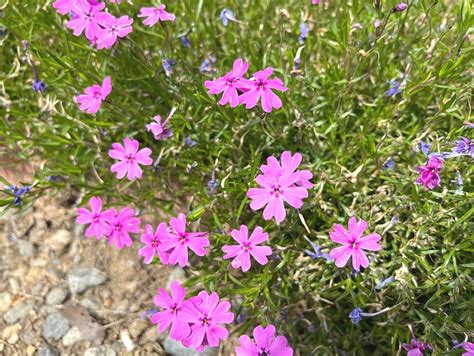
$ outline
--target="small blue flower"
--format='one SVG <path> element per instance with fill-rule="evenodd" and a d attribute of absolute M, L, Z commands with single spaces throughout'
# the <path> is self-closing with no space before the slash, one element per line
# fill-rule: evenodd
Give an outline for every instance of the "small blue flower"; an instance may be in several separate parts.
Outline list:
<path fill-rule="evenodd" d="M 300 33 L 298 38 L 298 42 L 299 44 L 303 44 L 304 42 L 308 37 L 309 28 L 308 28 L 307 24 L 303 22 L 303 23 L 300 24 Z"/>
<path fill-rule="evenodd" d="M 188 146 L 193 147 L 197 145 L 197 142 L 193 140 L 192 140 L 190 136 L 186 136 L 185 139 L 185 144 Z"/>
<path fill-rule="evenodd" d="M 5 190 L 12 192 L 14 196 L 13 205 L 18 206 L 22 204 L 22 196 L 29 192 L 32 188 L 31 186 L 27 186 L 19 188 L 14 185 L 10 185 L 12 186 L 7 186 L 6 185 Z"/>
<path fill-rule="evenodd" d="M 392 80 L 389 82 L 390 88 L 385 93 L 386 96 L 392 97 L 402 93 L 402 91 L 400 88 L 401 82 L 397 80 Z"/>
<path fill-rule="evenodd" d="M 215 65 L 216 60 L 215 56 L 210 55 L 201 62 L 200 67 L 199 69 L 200 73 L 207 73 L 211 74 L 215 72 L 215 70 L 213 67 L 214 63 Z"/>
<path fill-rule="evenodd" d="M 350 318 L 352 323 L 354 324 L 358 324 L 363 318 L 362 313 L 362 309 L 358 307 L 354 309 L 353 309 L 349 315 L 349 319 Z"/>
<path fill-rule="evenodd" d="M 218 181 L 216 179 L 212 179 L 207 183 L 210 194 L 214 194 L 215 191 L 218 185 Z"/>
<path fill-rule="evenodd" d="M 224 26 L 226 26 L 228 25 L 228 21 L 237 21 L 233 12 L 232 11 L 225 8 L 221 11 L 220 16 L 220 18 Z"/>
<path fill-rule="evenodd" d="M 38 92 L 44 93 L 45 92 L 47 88 L 47 84 L 44 82 L 40 80 L 35 80 L 32 85 L 32 87 L 33 91 Z"/>
<path fill-rule="evenodd" d="M 305 249 L 306 254 L 307 254 L 314 260 L 319 259 L 317 258 L 322 258 L 329 262 L 333 261 L 329 254 L 325 253 L 322 253 L 321 250 L 320 246 L 316 245 L 316 244 L 305 237 L 312 247 L 314 251 L 314 252 L 307 249 Z"/>
<path fill-rule="evenodd" d="M 453 152 L 464 155 L 468 155 L 474 158 L 474 142 L 473 142 L 469 139 L 465 137 L 461 137 L 461 138 L 455 141 L 455 145 L 452 149 Z"/>
<path fill-rule="evenodd" d="M 420 141 L 418 145 L 419 148 L 422 153 L 427 157 L 428 157 L 431 146 L 432 145 L 423 141 Z"/>
<path fill-rule="evenodd" d="M 185 34 L 179 37 L 179 38 L 183 47 L 185 48 L 189 48 L 191 47 L 191 43 L 189 39 L 187 34 Z"/>
<path fill-rule="evenodd" d="M 308 331 L 311 333 L 315 333 L 317 329 L 316 325 L 313 323 L 311 323 L 308 327 Z"/>
<path fill-rule="evenodd" d="M 382 171 L 389 170 L 389 169 L 393 169 L 395 167 L 395 163 L 393 159 L 390 157 L 384 164 L 382 167 Z"/>
<path fill-rule="evenodd" d="M 173 66 L 176 65 L 176 61 L 173 59 L 164 59 L 162 62 L 162 66 L 165 72 L 166 76 L 170 77 L 172 75 L 173 71 Z"/>
<path fill-rule="evenodd" d="M 389 277 L 379 282 L 375 287 L 376 290 L 380 290 L 384 288 L 386 286 L 394 282 L 395 280 L 395 278 L 393 277 Z"/>
<path fill-rule="evenodd" d="M 242 309 L 240 313 L 237 315 L 236 319 L 237 323 L 242 323 L 246 321 L 247 317 L 247 315 L 245 309 Z"/>
<path fill-rule="evenodd" d="M 140 315 L 140 319 L 144 320 L 148 318 L 151 318 L 153 315 L 154 314 L 158 312 L 158 310 L 154 309 L 144 310 Z"/>

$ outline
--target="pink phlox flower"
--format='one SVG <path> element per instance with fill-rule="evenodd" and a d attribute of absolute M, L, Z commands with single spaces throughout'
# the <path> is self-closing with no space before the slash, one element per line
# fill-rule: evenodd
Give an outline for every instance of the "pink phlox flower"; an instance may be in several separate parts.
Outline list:
<path fill-rule="evenodd" d="M 170 115 L 162 124 L 161 120 L 161 116 L 159 114 L 152 118 L 156 121 L 146 125 L 147 131 L 152 132 L 156 140 L 163 140 L 167 138 L 172 136 L 172 131 L 171 129 L 167 127 L 168 121 L 169 123 Z"/>
<path fill-rule="evenodd" d="M 56 0 L 52 5 L 60 15 L 65 15 L 71 12 L 74 8 L 76 6 L 77 0 Z"/>
<path fill-rule="evenodd" d="M 335 242 L 343 245 L 343 246 L 332 249 L 329 254 L 331 258 L 335 259 L 335 263 L 337 267 L 344 267 L 350 258 L 352 257 L 352 264 L 355 271 L 360 271 L 360 266 L 365 268 L 368 267 L 369 263 L 368 259 L 363 250 L 378 251 L 382 249 L 382 246 L 377 242 L 381 240 L 381 236 L 375 233 L 373 233 L 362 237 L 363 232 L 367 229 L 367 222 L 361 218 L 358 222 L 356 217 L 350 217 L 348 224 L 348 231 L 341 224 L 335 224 L 333 227 L 333 231 L 329 233 L 331 240 Z"/>
<path fill-rule="evenodd" d="M 407 352 L 407 356 L 422 356 L 424 355 L 424 351 L 427 350 L 433 351 L 433 348 L 429 342 L 423 342 L 414 337 L 412 337 L 410 344 L 404 343 L 402 345 L 403 349 Z"/>
<path fill-rule="evenodd" d="M 191 325 L 191 334 L 182 343 L 187 347 L 193 347 L 202 352 L 205 346 L 217 347 L 221 339 L 224 340 L 228 338 L 228 330 L 221 324 L 226 324 L 231 323 L 234 319 L 234 313 L 229 311 L 231 304 L 227 301 L 221 301 L 217 293 L 213 292 L 210 294 L 202 290 L 194 300 L 184 301 L 183 308 L 181 319 Z"/>
<path fill-rule="evenodd" d="M 272 66 L 265 69 L 254 73 L 252 80 L 245 79 L 241 79 L 240 87 L 248 90 L 239 97 L 240 104 L 245 104 L 247 109 L 250 109 L 256 106 L 259 100 L 261 100 L 262 109 L 269 114 L 273 109 L 280 109 L 282 105 L 282 100 L 271 90 L 286 91 L 289 89 L 284 86 L 282 81 L 279 79 L 267 79 L 273 72 Z"/>
<path fill-rule="evenodd" d="M 257 175 L 256 181 L 260 186 L 260 188 L 250 188 L 246 195 L 252 200 L 250 206 L 252 210 L 258 210 L 264 207 L 263 216 L 265 220 L 271 220 L 274 216 L 278 223 L 282 222 L 286 216 L 284 202 L 296 209 L 302 208 L 304 198 L 308 197 L 308 192 L 306 187 L 302 186 L 296 186 L 297 183 L 308 186 L 309 181 L 302 178 L 309 178 L 309 176 L 303 176 L 298 172 L 294 172 L 291 166 L 276 166 L 274 160 L 267 161 L 268 165 L 261 169 L 264 174 Z"/>
<path fill-rule="evenodd" d="M 274 174 L 279 177 L 284 173 L 287 172 L 293 173 L 294 172 L 300 176 L 299 180 L 294 184 L 296 184 L 305 188 L 310 189 L 314 186 L 310 181 L 313 175 L 309 170 L 296 171 L 302 160 L 302 156 L 300 153 L 296 153 L 293 156 L 290 151 L 286 151 L 282 153 L 280 160 L 282 164 L 273 156 L 267 157 L 267 165 L 261 165 L 261 171 L 265 174 Z"/>
<path fill-rule="evenodd" d="M 79 224 L 90 224 L 85 232 L 85 236 L 88 238 L 95 236 L 98 241 L 104 236 L 111 234 L 111 229 L 110 224 L 113 219 L 117 214 L 117 211 L 114 209 L 109 209 L 102 212 L 102 199 L 99 197 L 91 197 L 88 202 L 88 203 L 91 208 L 91 211 L 86 208 L 79 208 L 77 211 L 77 215 L 76 222 Z"/>
<path fill-rule="evenodd" d="M 112 88 L 111 79 L 110 75 L 103 80 L 102 85 L 96 84 L 88 87 L 84 90 L 84 94 L 79 95 L 74 98 L 79 105 L 80 110 L 85 111 L 90 114 L 96 113 L 99 109 L 102 103 L 111 92 Z"/>
<path fill-rule="evenodd" d="M 416 184 L 423 185 L 424 190 L 433 189 L 439 186 L 441 181 L 439 171 L 443 166 L 443 160 L 437 157 L 430 157 L 428 163 L 424 166 L 418 166 L 416 169 L 420 176 L 416 179 Z"/>
<path fill-rule="evenodd" d="M 128 180 L 140 179 L 142 176 L 142 170 L 139 165 L 150 165 L 154 162 L 150 157 L 152 151 L 148 148 L 139 149 L 139 143 L 136 139 L 125 138 L 123 147 L 120 143 L 112 143 L 112 149 L 108 151 L 108 155 L 112 158 L 121 161 L 111 166 L 111 172 L 117 173 L 116 177 L 121 180 L 126 174 Z"/>
<path fill-rule="evenodd" d="M 462 342 L 460 345 L 466 352 L 463 353 L 462 356 L 474 356 L 474 343 L 468 342 Z"/>
<path fill-rule="evenodd" d="M 236 356 L 259 356 L 263 355 L 286 356 L 293 356 L 293 350 L 284 336 L 275 336 L 276 331 L 274 325 L 269 325 L 265 328 L 260 325 L 253 329 L 253 336 L 255 341 L 252 341 L 248 335 L 242 335 L 239 339 L 241 345 L 235 348 Z"/>
<path fill-rule="evenodd" d="M 97 37 L 97 49 L 110 48 L 115 44 L 118 38 L 122 38 L 126 36 L 133 31 L 132 24 L 134 20 L 127 16 L 123 16 L 116 18 L 112 15 L 108 13 L 103 13 L 103 15 L 98 18 L 98 23 L 104 28 Z"/>
<path fill-rule="evenodd" d="M 154 298 L 154 304 L 163 309 L 163 310 L 156 313 L 151 317 L 151 322 L 154 324 L 158 324 L 158 331 L 162 334 L 171 324 L 170 337 L 175 340 L 180 341 L 189 336 L 191 329 L 187 322 L 183 321 L 182 315 L 186 294 L 186 290 L 177 281 L 173 281 L 170 286 L 171 296 L 162 288 L 158 288 L 158 293 Z"/>
<path fill-rule="evenodd" d="M 245 62 L 240 58 L 239 58 L 234 61 L 233 65 L 233 69 L 225 75 L 213 81 L 209 80 L 205 81 L 205 86 L 210 94 L 216 94 L 223 93 L 223 94 L 219 102 L 220 106 L 229 103 L 231 107 L 235 107 L 239 105 L 239 101 L 238 90 L 241 86 L 242 76 L 247 72 L 249 64 Z"/>
<path fill-rule="evenodd" d="M 172 250 L 169 256 L 168 263 L 174 265 L 178 263 L 181 268 L 188 264 L 188 247 L 199 256 L 204 256 L 207 252 L 205 248 L 211 245 L 209 244 L 208 233 L 204 232 L 186 232 L 186 215 L 180 213 L 177 217 L 170 220 L 171 230 L 170 234 L 164 237 L 160 246 L 161 250 L 166 252 Z"/>
<path fill-rule="evenodd" d="M 165 10 L 166 6 L 162 4 L 158 7 L 144 7 L 140 9 L 140 13 L 137 17 L 147 17 L 143 22 L 143 24 L 150 27 L 154 25 L 159 21 L 175 21 L 175 15 L 166 11 Z"/>
<path fill-rule="evenodd" d="M 320 4 L 320 0 L 312 0 L 312 4 L 315 5 L 319 5 Z"/>
<path fill-rule="evenodd" d="M 122 0 L 108 0 L 112 3 L 116 3 L 121 4 Z"/>
<path fill-rule="evenodd" d="M 268 233 L 264 233 L 262 228 L 258 226 L 256 227 L 250 237 L 248 237 L 248 227 L 244 225 L 240 225 L 240 230 L 232 230 L 231 233 L 232 238 L 239 244 L 237 245 L 224 245 L 222 249 L 226 254 L 223 258 L 225 259 L 234 258 L 231 264 L 234 269 L 241 268 L 244 273 L 249 270 L 251 265 L 250 256 L 252 256 L 259 264 L 264 265 L 268 263 L 268 256 L 272 254 L 272 249 L 268 246 L 257 246 L 268 239 Z"/>
<path fill-rule="evenodd" d="M 141 241 L 145 246 L 139 250 L 139 255 L 144 256 L 144 263 L 147 264 L 151 263 L 155 255 L 159 257 L 161 264 L 168 264 L 168 254 L 160 250 L 159 247 L 163 238 L 168 235 L 168 227 L 166 223 L 162 223 L 157 226 L 155 233 L 153 233 L 153 229 L 150 224 L 146 225 L 144 233 L 141 236 Z"/>
<path fill-rule="evenodd" d="M 118 249 L 121 249 L 125 246 L 129 247 L 133 245 L 133 241 L 128 233 L 138 233 L 140 229 L 139 227 L 140 223 L 140 219 L 135 216 L 134 210 L 128 207 L 124 207 L 115 217 L 113 217 L 110 223 L 111 228 L 111 232 L 108 236 L 110 245 L 115 244 Z"/>
<path fill-rule="evenodd" d="M 73 34 L 76 36 L 80 36 L 85 30 L 86 39 L 92 40 L 95 38 L 99 37 L 102 30 L 97 21 L 100 16 L 105 13 L 101 11 L 105 8 L 105 3 L 99 3 L 96 5 L 92 5 L 88 2 L 83 0 L 78 0 L 72 10 L 74 13 L 74 17 L 68 22 L 67 27 L 73 30 Z"/>

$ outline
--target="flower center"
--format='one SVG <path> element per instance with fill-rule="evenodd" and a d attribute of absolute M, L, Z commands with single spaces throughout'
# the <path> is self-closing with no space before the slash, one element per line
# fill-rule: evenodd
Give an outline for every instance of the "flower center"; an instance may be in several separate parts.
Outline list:
<path fill-rule="evenodd" d="M 95 223 L 99 222 L 100 218 L 100 215 L 94 215 L 93 220 L 94 224 Z"/>
<path fill-rule="evenodd" d="M 172 312 L 172 313 L 176 315 L 180 310 L 180 309 L 176 303 L 174 304 L 173 304 L 171 308 Z"/>
<path fill-rule="evenodd" d="M 127 161 L 130 163 L 132 163 L 134 159 L 133 155 L 129 154 L 127 157 Z"/>
<path fill-rule="evenodd" d="M 274 185 L 270 188 L 272 188 L 272 192 L 271 190 L 270 194 L 276 196 L 274 197 L 279 197 L 280 194 L 283 194 L 282 187 L 279 185 Z"/>
<path fill-rule="evenodd" d="M 208 326 L 210 324 L 211 320 L 211 318 L 206 315 L 208 314 L 204 314 L 202 318 L 200 318 L 200 320 L 203 326 Z"/>
<path fill-rule="evenodd" d="M 249 242 L 246 242 L 241 245 L 242 250 L 243 250 L 247 252 L 249 252 L 252 248 L 252 247 Z"/>
<path fill-rule="evenodd" d="M 179 235 L 180 239 L 179 240 L 182 245 L 183 245 L 189 241 L 189 240 L 186 233 L 183 233 Z"/>
<path fill-rule="evenodd" d="M 157 239 L 152 239 L 151 243 L 153 247 L 157 247 L 159 243 Z"/>
<path fill-rule="evenodd" d="M 264 350 L 266 349 L 261 349 L 260 353 L 259 351 L 259 356 L 266 356 L 270 355 L 270 351 Z"/>
<path fill-rule="evenodd" d="M 265 82 L 261 80 L 260 79 L 257 83 L 258 88 L 262 90 L 266 89 L 265 88 Z"/>

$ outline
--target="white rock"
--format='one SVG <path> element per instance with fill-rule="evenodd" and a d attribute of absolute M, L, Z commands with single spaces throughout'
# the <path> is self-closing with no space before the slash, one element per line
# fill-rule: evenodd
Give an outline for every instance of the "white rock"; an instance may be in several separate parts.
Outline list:
<path fill-rule="evenodd" d="M 63 345 L 66 346 L 70 346 L 77 342 L 84 340 L 83 336 L 79 329 L 80 328 L 78 328 L 74 326 L 63 336 L 62 341 Z"/>

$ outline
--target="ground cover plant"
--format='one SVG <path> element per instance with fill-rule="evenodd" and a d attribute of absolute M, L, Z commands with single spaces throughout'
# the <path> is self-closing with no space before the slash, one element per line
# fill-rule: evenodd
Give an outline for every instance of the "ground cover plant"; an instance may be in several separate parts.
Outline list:
<path fill-rule="evenodd" d="M 466 0 L 451 2 L 415 0 L 408 3 L 385 1 L 264 0 L 260 1 L 143 1 L 7 1 L 1 9 L 1 118 L 2 158 L 40 162 L 33 181 L 14 186 L 6 179 L 0 202 L 4 213 L 9 209 L 26 210 L 41 196 L 71 189 L 81 193 L 76 222 L 88 225 L 84 236 L 115 249 L 135 248 L 147 263 L 179 265 L 190 273 L 186 283 L 158 289 L 150 321 L 187 347 L 202 351 L 205 347 L 223 345 L 230 336 L 237 338 L 236 355 L 387 354 L 406 352 L 411 355 L 452 353 L 472 355 L 474 332 L 472 194 L 473 124 L 471 116 L 472 65 L 471 3 Z M 156 217 L 156 225 L 141 224 L 142 216 Z"/>

